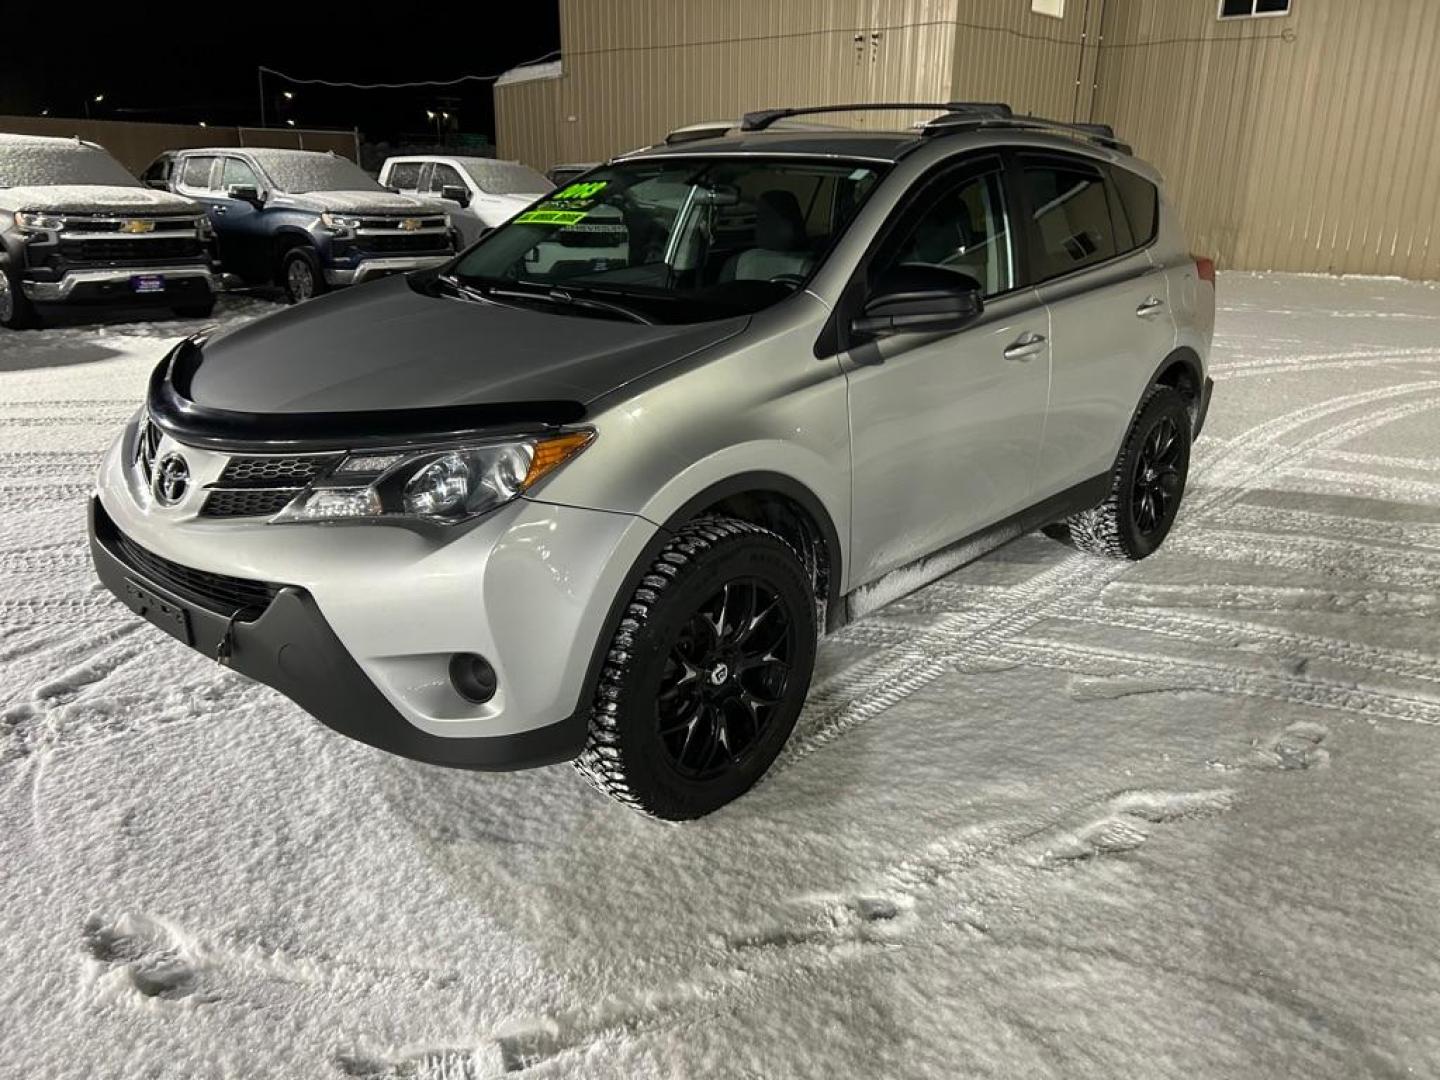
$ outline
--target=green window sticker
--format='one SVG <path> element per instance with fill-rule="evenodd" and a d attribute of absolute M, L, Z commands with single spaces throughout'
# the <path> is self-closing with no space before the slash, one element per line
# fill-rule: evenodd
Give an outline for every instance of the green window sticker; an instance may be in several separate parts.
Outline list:
<path fill-rule="evenodd" d="M 593 200 L 607 185 L 607 181 L 575 182 L 551 196 L 550 202 L 575 201 L 584 201 Z"/>
<path fill-rule="evenodd" d="M 513 220 L 518 224 L 528 224 L 568 226 L 577 224 L 585 218 L 587 211 L 555 210 L 537 209 L 523 213 Z"/>

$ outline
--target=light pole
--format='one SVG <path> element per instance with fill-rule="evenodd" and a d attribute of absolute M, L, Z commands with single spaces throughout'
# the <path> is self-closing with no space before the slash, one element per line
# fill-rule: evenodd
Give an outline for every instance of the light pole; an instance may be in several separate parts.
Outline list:
<path fill-rule="evenodd" d="M 91 111 L 90 107 L 92 100 L 96 104 L 102 104 L 105 98 L 105 94 L 103 92 L 94 96 L 93 99 L 87 97 L 84 102 L 85 114 L 87 120 L 91 118 Z"/>

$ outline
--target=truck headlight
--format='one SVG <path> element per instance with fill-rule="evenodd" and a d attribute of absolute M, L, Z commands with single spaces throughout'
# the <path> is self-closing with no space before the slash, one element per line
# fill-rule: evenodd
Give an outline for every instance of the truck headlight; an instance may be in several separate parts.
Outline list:
<path fill-rule="evenodd" d="M 62 215 L 40 212 L 22 212 L 15 213 L 15 220 L 17 225 L 22 231 L 33 232 L 57 232 L 63 230 L 65 226 L 65 219 Z"/>
<path fill-rule="evenodd" d="M 321 225 L 328 231 L 338 236 L 348 236 L 361 227 L 361 219 L 356 216 L 327 212 L 323 212 L 320 216 Z"/>
<path fill-rule="evenodd" d="M 464 446 L 351 454 L 327 478 L 304 491 L 272 521 L 279 523 L 306 521 L 349 521 L 407 519 L 446 524 L 464 522 L 511 501 L 582 451 L 596 436 L 588 429 L 519 440 Z"/>

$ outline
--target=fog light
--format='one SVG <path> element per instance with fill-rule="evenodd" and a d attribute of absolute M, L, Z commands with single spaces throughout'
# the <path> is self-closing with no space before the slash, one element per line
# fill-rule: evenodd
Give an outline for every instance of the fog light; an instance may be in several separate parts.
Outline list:
<path fill-rule="evenodd" d="M 449 666 L 450 678 L 457 692 L 468 701 L 477 704 L 488 702 L 495 694 L 497 687 L 497 676 L 492 666 L 481 656 L 471 653 L 457 653 L 452 656 Z"/>

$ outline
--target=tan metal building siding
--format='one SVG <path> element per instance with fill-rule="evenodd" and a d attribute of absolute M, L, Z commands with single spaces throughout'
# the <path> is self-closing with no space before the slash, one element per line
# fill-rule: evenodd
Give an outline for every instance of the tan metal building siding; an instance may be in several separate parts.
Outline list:
<path fill-rule="evenodd" d="M 1105 0 L 1094 117 L 1112 124 L 1165 174 L 1193 245 L 1228 267 L 1440 277 L 1440 6 L 1435 0 L 1295 0 L 1288 18 L 1218 21 L 1215 0 Z"/>
<path fill-rule="evenodd" d="M 1227 267 L 1388 274 L 1440 279 L 1440 0 L 1294 0 L 1289 17 L 1219 21 L 1216 0 L 1067 0 L 1063 20 L 1034 14 L 1023 0 L 561 0 L 563 77 L 496 87 L 499 153 L 535 164 L 595 160 L 653 141 L 674 127 L 772 105 L 865 100 L 1007 100 L 1021 112 L 1109 122 L 1165 173 L 1192 243 Z M 845 123 L 898 126 L 918 118 L 911 114 L 849 116 Z"/>

